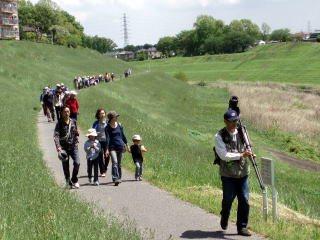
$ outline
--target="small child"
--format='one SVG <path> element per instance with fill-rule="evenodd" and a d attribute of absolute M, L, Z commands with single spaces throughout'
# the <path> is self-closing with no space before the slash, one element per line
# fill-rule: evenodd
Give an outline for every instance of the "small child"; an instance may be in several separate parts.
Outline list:
<path fill-rule="evenodd" d="M 143 155 L 142 154 L 143 152 L 147 152 L 147 149 L 142 145 L 140 143 L 142 139 L 141 139 L 140 135 L 134 135 L 132 138 L 134 144 L 130 146 L 130 148 L 133 160 L 136 166 L 135 177 L 136 181 L 142 181 L 143 159 Z"/>
<path fill-rule="evenodd" d="M 96 129 L 92 128 L 91 127 L 86 135 L 88 138 L 84 145 L 84 149 L 86 153 L 87 163 L 87 169 L 89 181 L 89 183 L 99 186 L 98 175 L 98 170 L 99 154 L 101 150 L 101 146 L 99 142 L 96 138 L 97 138 L 97 134 Z M 92 166 L 94 169 L 94 178 L 92 178 Z"/>

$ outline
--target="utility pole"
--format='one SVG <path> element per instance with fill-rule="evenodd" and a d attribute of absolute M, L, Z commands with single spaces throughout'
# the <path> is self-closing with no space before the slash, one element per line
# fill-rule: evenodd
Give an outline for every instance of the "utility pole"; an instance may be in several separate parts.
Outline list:
<path fill-rule="evenodd" d="M 129 42 L 128 29 L 127 20 L 126 13 L 124 13 L 123 17 L 123 21 L 124 37 L 124 46 L 125 48 L 128 44 L 129 46 Z"/>

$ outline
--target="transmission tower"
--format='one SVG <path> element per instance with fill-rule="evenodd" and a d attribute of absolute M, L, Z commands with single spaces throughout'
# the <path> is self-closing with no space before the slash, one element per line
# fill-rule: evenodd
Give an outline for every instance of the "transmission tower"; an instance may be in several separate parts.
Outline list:
<path fill-rule="evenodd" d="M 308 32 L 310 35 L 311 31 L 311 23 L 312 22 L 308 21 Z"/>
<path fill-rule="evenodd" d="M 124 46 L 125 48 L 128 44 L 129 46 L 129 40 L 128 31 L 127 18 L 125 13 L 124 12 L 123 18 L 123 22 L 124 38 Z"/>

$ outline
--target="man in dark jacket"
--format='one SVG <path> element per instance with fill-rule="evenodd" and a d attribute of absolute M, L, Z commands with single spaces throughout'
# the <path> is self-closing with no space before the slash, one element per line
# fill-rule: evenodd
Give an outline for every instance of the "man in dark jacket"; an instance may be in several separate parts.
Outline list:
<path fill-rule="evenodd" d="M 54 97 L 50 89 L 47 89 L 46 93 L 43 97 L 43 102 L 46 108 L 47 116 L 49 122 L 54 121 L 55 121 L 55 114 L 54 110 L 53 97 Z"/>
<path fill-rule="evenodd" d="M 62 111 L 62 119 L 60 119 L 56 125 L 54 132 L 54 140 L 57 150 L 59 154 L 64 153 L 67 155 L 66 159 L 62 161 L 63 170 L 65 176 L 67 186 L 68 184 L 72 188 L 78 188 L 80 187 L 77 176 L 79 171 L 80 163 L 79 153 L 78 148 L 78 141 L 79 131 L 76 120 L 70 118 L 70 109 L 66 106 Z M 70 180 L 69 161 L 69 157 L 71 157 L 73 161 L 73 170 L 71 179 Z"/>

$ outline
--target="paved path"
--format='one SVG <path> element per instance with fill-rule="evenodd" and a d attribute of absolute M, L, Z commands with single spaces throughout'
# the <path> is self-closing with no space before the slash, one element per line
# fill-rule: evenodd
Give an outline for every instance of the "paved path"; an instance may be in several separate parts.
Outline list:
<path fill-rule="evenodd" d="M 134 176 L 131 172 L 123 171 L 123 182 L 117 188 L 112 184 L 109 170 L 106 178 L 99 178 L 100 182 L 100 186 L 95 186 L 89 185 L 87 180 L 85 155 L 82 149 L 84 142 L 87 139 L 81 134 L 79 147 L 81 163 L 79 177 L 80 189 L 74 191 L 78 194 L 81 199 L 95 204 L 107 214 L 111 214 L 121 219 L 128 219 L 136 224 L 137 228 L 144 232 L 151 232 L 155 239 L 163 240 L 168 239 L 247 239 L 249 238 L 237 235 L 235 224 L 230 223 L 227 231 L 222 231 L 219 224 L 220 218 L 197 207 L 176 198 L 171 194 L 160 189 L 144 181 L 140 182 L 134 181 Z M 53 130 L 56 123 L 48 123 L 41 113 L 39 114 L 38 129 L 40 146 L 43 152 L 44 159 L 59 185 L 64 185 L 64 178 L 61 163 L 58 159 L 53 140 Z M 255 234 L 249 239 L 266 239 Z"/>

